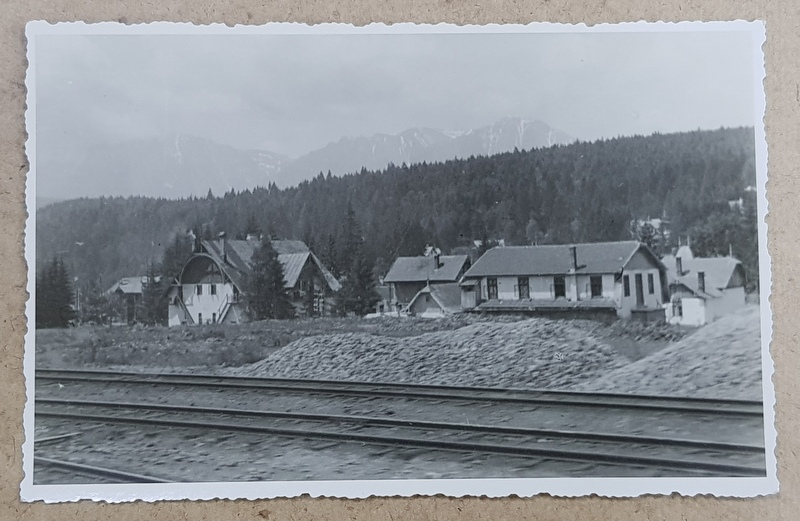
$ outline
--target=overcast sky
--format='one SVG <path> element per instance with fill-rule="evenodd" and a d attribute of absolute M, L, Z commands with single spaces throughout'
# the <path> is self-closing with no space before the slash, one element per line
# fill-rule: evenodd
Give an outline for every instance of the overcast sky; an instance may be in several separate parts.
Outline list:
<path fill-rule="evenodd" d="M 38 35 L 36 43 L 36 94 L 39 183 L 46 182 L 61 162 L 78 161 L 92 147 L 126 140 L 192 134 L 243 149 L 263 149 L 296 157 L 345 136 L 397 133 L 414 126 L 453 129 L 475 128 L 508 116 L 538 119 L 581 140 L 754 124 L 753 32 L 708 32 L 657 32 L 530 34 L 279 35 Z"/>

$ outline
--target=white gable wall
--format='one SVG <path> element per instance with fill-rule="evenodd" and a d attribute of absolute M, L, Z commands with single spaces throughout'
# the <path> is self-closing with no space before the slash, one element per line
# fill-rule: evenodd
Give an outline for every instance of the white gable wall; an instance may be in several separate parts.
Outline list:
<path fill-rule="evenodd" d="M 667 323 L 674 324 L 697 327 L 703 325 L 707 322 L 706 309 L 706 301 L 697 297 L 684 297 L 680 298 L 682 306 L 682 316 L 674 315 L 674 307 L 671 303 L 665 306 Z"/>
<path fill-rule="evenodd" d="M 195 324 L 201 323 L 201 317 L 203 324 L 212 323 L 215 317 L 218 323 L 221 319 L 220 313 L 224 313 L 226 307 L 226 298 L 229 303 L 233 298 L 233 285 L 230 283 L 223 284 L 219 283 L 215 284 L 216 288 L 216 294 L 212 296 L 211 291 L 212 284 L 183 284 L 183 300 L 186 308 Z M 198 296 L 196 288 L 198 285 L 202 286 L 202 294 Z"/>

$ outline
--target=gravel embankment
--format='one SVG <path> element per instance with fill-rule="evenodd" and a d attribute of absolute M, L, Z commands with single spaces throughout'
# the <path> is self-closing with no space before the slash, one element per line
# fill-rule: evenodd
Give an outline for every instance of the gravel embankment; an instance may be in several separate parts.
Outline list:
<path fill-rule="evenodd" d="M 263 360 L 252 365 L 230 370 L 233 375 L 252 376 L 421 383 L 428 384 L 541 388 L 570 388 L 588 379 L 593 379 L 625 365 L 627 360 L 610 347 L 568 323 L 539 318 L 511 323 L 478 323 L 452 331 L 441 331 L 400 339 L 361 333 L 349 333 L 300 339 L 284 347 Z"/>
<path fill-rule="evenodd" d="M 613 371 L 595 380 L 583 383 L 578 390 L 718 398 L 762 399 L 761 372 L 761 337 L 758 305 L 748 307 L 705 326 L 687 338 L 643 359 Z"/>

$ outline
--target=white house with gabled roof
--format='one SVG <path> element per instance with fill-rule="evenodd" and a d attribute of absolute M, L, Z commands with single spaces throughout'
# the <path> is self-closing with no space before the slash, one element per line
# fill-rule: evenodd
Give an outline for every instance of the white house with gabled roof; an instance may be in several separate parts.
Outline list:
<path fill-rule="evenodd" d="M 496 247 L 486 252 L 465 274 L 460 283 L 462 290 L 462 305 L 463 309 L 488 312 L 554 313 L 572 311 L 579 313 L 612 314 L 625 318 L 635 316 L 664 320 L 663 304 L 668 300 L 667 283 L 667 269 L 648 246 L 635 241 L 563 245 Z"/>
<path fill-rule="evenodd" d="M 744 307 L 746 303 L 745 296 L 746 272 L 740 261 L 732 256 L 700 258 L 694 256 L 689 246 L 685 245 L 680 247 L 675 255 L 664 256 L 663 261 L 667 267 L 670 293 L 670 303 L 666 311 L 667 322 L 691 326 L 701 326 Z"/>
<path fill-rule="evenodd" d="M 240 323 L 248 320 L 244 295 L 247 291 L 246 282 L 252 271 L 252 257 L 261 240 L 253 238 L 246 240 L 228 240 L 223 237 L 219 240 L 202 241 L 199 250 L 185 264 L 178 278 L 169 291 L 169 325 L 227 323 Z M 274 240 L 270 242 L 276 251 L 284 272 L 285 286 L 289 292 L 290 299 L 300 315 L 310 314 L 323 316 L 331 314 L 336 292 L 341 288 L 340 283 L 302 241 L 292 240 Z"/>

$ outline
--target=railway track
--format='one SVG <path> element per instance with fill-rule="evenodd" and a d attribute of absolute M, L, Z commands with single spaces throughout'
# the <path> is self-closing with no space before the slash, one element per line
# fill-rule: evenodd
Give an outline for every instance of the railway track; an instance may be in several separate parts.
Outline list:
<path fill-rule="evenodd" d="M 228 389 L 248 389 L 357 396 L 382 397 L 400 396 L 406 398 L 429 398 L 445 400 L 463 400 L 475 402 L 507 403 L 537 405 L 563 405 L 605 408 L 659 410 L 688 413 L 763 417 L 763 407 L 761 402 L 742 400 L 721 400 L 702 398 L 692 398 L 544 390 L 516 389 L 503 389 L 487 387 L 466 387 L 408 384 L 273 378 L 232 377 L 173 373 L 134 373 L 118 371 L 74 370 L 36 370 L 36 382 L 49 381 L 65 382 L 70 381 L 118 384 L 123 383 Z"/>
<path fill-rule="evenodd" d="M 326 440 L 333 447 L 340 445 L 385 446 L 390 450 L 425 449 L 431 453 L 494 454 L 528 461 L 555 460 L 619 468 L 624 476 L 627 469 L 652 469 L 657 475 L 722 476 L 762 476 L 766 473 L 763 443 L 725 442 L 710 436 L 701 437 L 636 435 L 623 432 L 594 432 L 589 430 L 540 428 L 447 421 L 426 421 L 411 417 L 381 417 L 376 415 L 332 414 L 179 404 L 42 397 L 37 393 L 35 412 L 37 421 L 49 419 L 64 424 L 70 429 L 114 425 L 143 430 L 169 429 L 195 433 L 212 431 L 273 437 L 299 444 L 312 440 Z M 708 422 L 710 418 L 721 417 L 734 424 L 739 418 L 751 420 L 764 414 L 759 402 L 675 398 L 510 389 L 479 388 L 283 379 L 269 379 L 150 373 L 142 374 L 108 371 L 62 371 L 38 370 L 36 376 L 37 384 L 77 382 L 108 388 L 123 386 L 146 386 L 161 395 L 161 389 L 215 390 L 222 393 L 232 390 L 248 390 L 347 397 L 394 398 L 419 398 L 433 406 L 450 401 L 481 404 L 491 408 L 495 403 L 510 406 L 542 405 L 598 411 L 602 413 L 638 415 L 647 410 L 675 418 L 697 415 L 698 422 Z M 38 449 L 46 440 L 35 443 Z"/>
<path fill-rule="evenodd" d="M 169 483 L 170 481 L 155 477 L 112 469 L 108 468 L 43 457 L 34 457 L 34 464 L 36 471 L 46 470 L 51 474 L 63 474 L 64 478 L 73 482 L 80 482 L 82 478 L 95 482 L 99 480 L 104 483 Z"/>

